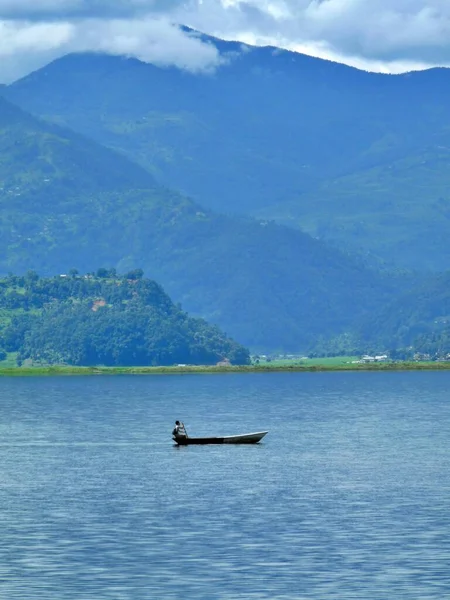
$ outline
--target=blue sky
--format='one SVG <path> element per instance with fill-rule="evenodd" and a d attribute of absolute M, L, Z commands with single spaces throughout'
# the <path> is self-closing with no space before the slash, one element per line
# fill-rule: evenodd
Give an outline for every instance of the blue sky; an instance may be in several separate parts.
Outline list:
<path fill-rule="evenodd" d="M 175 24 L 182 23 L 216 36 L 256 44 L 270 44 L 345 63 L 373 71 L 394 72 L 450 65 L 450 0 L 0 0 L 0 81 L 11 81 L 57 57 L 73 51 L 99 51 L 132 56 L 161 65 L 172 65 L 198 72 L 219 68 L 223 62 L 215 48 L 179 30 Z"/>

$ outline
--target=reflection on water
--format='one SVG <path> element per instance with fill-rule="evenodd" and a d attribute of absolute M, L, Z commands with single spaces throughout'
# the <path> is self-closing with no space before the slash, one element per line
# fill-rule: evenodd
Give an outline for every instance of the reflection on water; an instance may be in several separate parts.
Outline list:
<path fill-rule="evenodd" d="M 27 599 L 219 599 L 441 599 L 450 595 L 450 404 L 448 400 L 450 373 L 291 373 L 283 374 L 0 379 L 2 417 L 0 421 L 0 599 Z M 255 446 L 173 446 L 170 435 L 176 418 L 183 419 L 191 435 L 223 435 L 270 429 L 262 444 Z"/>

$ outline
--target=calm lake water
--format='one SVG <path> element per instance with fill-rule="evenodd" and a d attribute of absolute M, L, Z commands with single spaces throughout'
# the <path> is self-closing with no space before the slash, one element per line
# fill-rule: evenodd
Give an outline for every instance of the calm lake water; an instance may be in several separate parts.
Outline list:
<path fill-rule="evenodd" d="M 0 379 L 0 599 L 23 600 L 260 599 L 441 599 L 450 596 L 450 372 L 406 373 L 315 373 L 85 377 Z M 170 434 L 176 418 L 182 419 L 191 435 L 223 435 L 270 429 L 262 444 L 255 446 L 174 447 Z"/>

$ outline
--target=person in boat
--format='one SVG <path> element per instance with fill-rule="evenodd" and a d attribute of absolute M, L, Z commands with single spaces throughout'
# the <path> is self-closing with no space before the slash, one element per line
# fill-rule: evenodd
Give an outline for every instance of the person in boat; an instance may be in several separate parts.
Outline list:
<path fill-rule="evenodd" d="M 183 423 L 177 420 L 175 423 L 175 427 L 173 431 L 173 435 L 177 437 L 188 437 Z"/>

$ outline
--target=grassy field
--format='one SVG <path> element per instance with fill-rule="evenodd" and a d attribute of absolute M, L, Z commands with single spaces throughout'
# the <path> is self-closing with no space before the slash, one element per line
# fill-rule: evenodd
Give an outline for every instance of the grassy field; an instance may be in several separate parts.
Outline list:
<path fill-rule="evenodd" d="M 301 364 L 288 364 L 280 365 L 274 364 L 275 361 L 264 364 L 245 366 L 188 366 L 180 367 L 176 366 L 158 367 L 82 367 L 61 366 L 37 367 L 22 367 L 0 366 L 0 376 L 34 376 L 89 375 L 103 375 L 138 374 L 142 375 L 173 374 L 184 374 L 195 373 L 199 374 L 232 373 L 302 372 L 353 371 L 395 371 L 418 370 L 450 370 L 450 362 L 412 362 L 402 361 L 366 364 L 355 364 L 348 360 L 347 356 L 339 359 L 320 359 L 308 360 Z"/>

